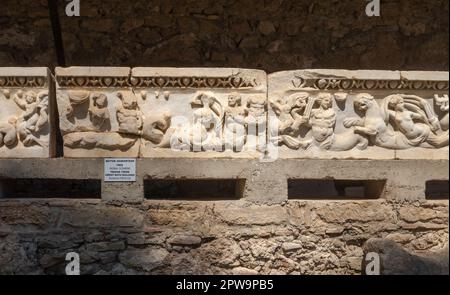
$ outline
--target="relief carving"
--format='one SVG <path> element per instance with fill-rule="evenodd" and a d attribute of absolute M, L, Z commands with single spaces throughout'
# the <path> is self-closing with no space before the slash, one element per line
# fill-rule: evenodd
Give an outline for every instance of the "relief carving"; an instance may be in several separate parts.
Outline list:
<path fill-rule="evenodd" d="M 437 118 L 432 112 L 431 107 L 425 99 L 414 95 L 409 95 L 395 94 L 385 97 L 379 105 L 370 94 L 359 94 L 355 100 L 355 108 L 363 114 L 363 118 L 351 118 L 343 120 L 346 127 L 355 126 L 355 133 L 359 133 L 368 137 L 371 143 L 380 147 L 392 149 L 406 149 L 414 147 L 436 148 L 448 145 L 448 134 L 442 133 L 442 129 Z"/>
<path fill-rule="evenodd" d="M 142 118 L 137 108 L 136 100 L 133 93 L 129 92 L 108 93 L 99 91 L 69 90 L 68 92 L 58 92 L 58 106 L 60 110 L 60 128 L 63 135 L 66 156 L 70 157 L 102 155 L 104 153 L 114 152 L 118 155 L 137 154 L 137 152 L 129 151 L 137 144 L 139 137 L 142 132 Z"/>
<path fill-rule="evenodd" d="M 270 154 L 270 149 L 275 147 L 290 157 L 337 157 L 389 159 L 414 156 L 414 150 L 448 150 L 449 127 L 448 79 L 443 73 L 379 71 L 309 70 L 273 73 L 267 78 L 263 71 L 237 69 L 167 68 L 70 68 L 57 71 L 58 91 L 58 106 L 60 110 L 60 123 L 68 156 L 121 156 L 132 155 L 147 157 L 221 155 L 225 156 L 254 157 Z M 0 126 L 3 145 L 13 143 L 12 128 L 17 128 L 18 139 L 27 144 L 44 144 L 32 133 L 40 130 L 37 114 L 45 113 L 45 100 L 28 98 L 28 105 L 24 95 L 19 105 L 27 115 L 18 124 L 12 119 L 3 121 Z M 189 152 L 173 154 L 178 151 Z"/>
<path fill-rule="evenodd" d="M 37 94 L 33 91 L 28 91 L 24 93 L 22 91 L 18 91 L 13 98 L 14 102 L 23 110 L 22 114 L 17 118 L 16 127 L 20 140 L 23 142 L 24 146 L 30 146 L 37 144 L 43 147 L 48 147 L 48 140 L 40 139 L 40 130 L 44 127 L 48 125 L 48 92 L 44 91 Z"/>
<path fill-rule="evenodd" d="M 60 115 L 60 124 L 65 148 L 64 152 L 67 157 L 132 156 L 152 157 L 161 155 L 178 156 L 172 152 L 184 151 L 194 155 L 200 152 L 225 152 L 238 153 L 246 149 L 249 129 L 256 129 L 255 137 L 264 144 L 256 145 L 259 149 L 264 148 L 267 116 L 266 92 L 267 82 L 265 72 L 241 69 L 209 69 L 145 68 L 94 68 L 74 67 L 56 69 L 58 107 Z"/>
<path fill-rule="evenodd" d="M 24 158 L 49 157 L 53 151 L 53 147 L 50 146 L 51 129 L 49 116 L 50 112 L 50 100 L 49 91 L 47 86 L 48 72 L 46 68 L 29 68 L 25 69 L 17 68 L 0 68 L 0 77 L 4 88 L 0 90 L 0 158 L 5 157 Z M 3 72 L 12 76 L 2 77 Z"/>
<path fill-rule="evenodd" d="M 108 130 L 111 128 L 110 123 L 110 114 L 108 108 L 108 104 L 107 95 L 100 93 L 93 93 L 91 96 L 91 102 L 88 110 L 90 119 L 93 125 L 97 131 Z"/>
<path fill-rule="evenodd" d="M 148 140 L 154 143 L 156 148 L 170 148 L 176 150 L 199 152 L 202 151 L 215 151 L 219 152 L 227 150 L 237 152 L 242 151 L 246 141 L 247 123 L 246 119 L 248 112 L 247 107 L 242 106 L 242 97 L 237 93 L 232 93 L 228 95 L 228 104 L 225 108 L 212 92 L 198 92 L 192 98 L 190 102 L 190 106 L 192 110 L 192 121 L 187 118 L 177 118 L 180 119 L 186 119 L 179 123 L 172 125 L 172 119 L 170 113 L 166 112 L 159 118 L 155 115 L 151 115 L 144 120 L 144 131 L 143 138 Z"/>
<path fill-rule="evenodd" d="M 119 126 L 118 133 L 137 135 L 142 135 L 142 129 L 143 125 L 142 118 L 142 114 L 138 108 L 136 96 L 132 93 L 125 94 L 120 91 L 117 95 L 121 102 L 121 104 L 117 110 L 117 119 Z"/>
<path fill-rule="evenodd" d="M 202 92 L 195 95 L 190 103 L 193 110 L 193 122 L 188 122 L 181 125 L 174 129 L 170 139 L 170 147 L 176 149 L 192 151 L 206 151 L 213 150 L 220 151 L 222 142 L 222 130 L 224 114 L 224 108 L 214 95 L 212 92 Z"/>
<path fill-rule="evenodd" d="M 266 78 L 264 73 L 260 71 L 233 69 L 185 69 L 163 68 L 139 68 L 132 71 L 133 78 L 140 82 L 136 86 L 141 94 L 138 98 L 138 104 L 143 115 L 143 127 L 141 153 L 141 157 L 166 156 L 200 156 L 214 151 L 216 156 L 242 153 L 244 157 L 258 157 L 264 150 L 266 139 L 267 111 Z M 146 84 L 142 81 L 153 81 Z"/>
<path fill-rule="evenodd" d="M 445 107 L 445 97 L 436 96 L 436 103 L 440 103 L 440 111 L 447 114 L 441 115 L 441 120 L 434 114 L 433 108 L 426 99 L 414 95 L 392 94 L 382 99 L 380 104 L 371 94 L 361 93 L 354 96 L 354 112 L 361 116 L 355 117 L 343 115 L 342 125 L 346 128 L 336 132 L 337 117 L 339 108 L 334 105 L 338 102 L 335 95 L 328 93 L 309 94 L 305 92 L 293 94 L 286 98 L 285 102 L 270 102 L 271 107 L 278 119 L 278 135 L 271 138 L 274 143 L 287 146 L 291 149 L 308 148 L 312 144 L 323 150 L 346 151 L 355 148 L 363 150 L 371 145 L 383 148 L 401 150 L 415 147 L 432 148 L 440 148 L 448 145 L 448 103 Z M 300 127 L 304 127 L 304 134 L 311 135 L 302 137 L 298 134 Z"/>
<path fill-rule="evenodd" d="M 449 140 L 448 127 L 448 95 L 444 91 L 448 90 L 448 77 L 442 73 L 406 72 L 323 70 L 306 70 L 302 71 L 280 72 L 269 76 L 269 143 L 281 148 L 281 153 L 291 157 L 340 157 L 375 158 L 414 157 L 414 149 L 424 149 L 421 153 L 434 150 L 448 149 Z M 444 150 L 438 157 L 448 158 Z"/>
<path fill-rule="evenodd" d="M 15 126 L 16 124 L 16 120 L 15 118 L 11 118 L 7 121 L 9 122 L 4 122 L 0 123 L 0 146 L 1 148 L 4 144 L 6 147 L 12 147 L 16 144 L 17 140 L 17 131 Z"/>
<path fill-rule="evenodd" d="M 228 95 L 228 105 L 225 110 L 224 125 L 224 130 L 223 134 L 224 138 L 225 150 L 230 150 L 238 152 L 243 150 L 243 148 L 246 142 L 246 119 L 248 115 L 249 111 L 247 107 L 242 105 L 242 96 L 238 93 L 234 92 Z"/>

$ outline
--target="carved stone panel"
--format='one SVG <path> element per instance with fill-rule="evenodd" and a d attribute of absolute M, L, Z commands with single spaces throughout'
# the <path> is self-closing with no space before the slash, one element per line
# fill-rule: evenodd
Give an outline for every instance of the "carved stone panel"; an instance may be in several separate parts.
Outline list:
<path fill-rule="evenodd" d="M 370 159 L 421 158 L 448 159 L 448 145 L 449 141 L 448 126 L 448 73 L 438 72 L 361 71 L 329 70 L 299 70 L 274 73 L 269 76 L 268 94 L 269 98 L 269 151 L 277 151 L 277 156 L 288 158 L 366 158 Z"/>
<path fill-rule="evenodd" d="M 265 72 L 257 70 L 214 68 L 136 68 L 132 70 L 131 83 L 138 99 L 139 108 L 143 115 L 142 142 L 140 153 L 140 157 L 259 157 L 264 154 L 266 146 L 267 106 L 267 81 Z"/>
<path fill-rule="evenodd" d="M 63 138 L 65 157 L 139 157 L 140 138 L 142 130 L 142 116 L 137 103 L 137 98 L 130 84 L 130 68 L 108 68 L 98 67 L 94 68 L 84 67 L 74 67 L 70 68 L 56 68 L 57 97 L 60 127 Z"/>
<path fill-rule="evenodd" d="M 54 99 L 53 83 L 48 68 L 0 68 L 0 158 L 46 158 L 54 156 L 55 150 L 55 140 L 53 124 L 53 111 L 55 106 Z"/>

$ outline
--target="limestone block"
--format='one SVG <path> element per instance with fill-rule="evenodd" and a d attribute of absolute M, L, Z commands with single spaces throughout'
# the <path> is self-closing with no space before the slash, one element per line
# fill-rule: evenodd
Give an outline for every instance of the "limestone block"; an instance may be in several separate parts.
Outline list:
<path fill-rule="evenodd" d="M 64 143 L 64 157 L 138 157 L 139 151 L 142 126 L 142 116 L 137 103 L 137 98 L 130 84 L 130 68 L 90 67 L 73 67 L 69 68 L 56 68 L 57 87 L 56 91 L 60 125 Z"/>
<path fill-rule="evenodd" d="M 267 93 L 267 81 L 265 72 L 257 70 L 222 68 L 133 68 L 131 82 L 137 96 L 139 108 L 143 115 L 142 142 L 140 153 L 140 157 L 237 157 L 254 158 L 263 155 L 266 143 Z"/>
<path fill-rule="evenodd" d="M 0 158 L 46 158 L 54 156 L 55 150 L 55 139 L 53 119 L 55 106 L 54 97 L 53 82 L 48 68 L 0 68 Z"/>
<path fill-rule="evenodd" d="M 268 76 L 268 94 L 269 106 L 268 149 L 272 157 L 297 158 L 413 159 L 448 159 L 449 130 L 448 72 L 359 71 L 337 70 L 296 70 L 273 73 Z"/>

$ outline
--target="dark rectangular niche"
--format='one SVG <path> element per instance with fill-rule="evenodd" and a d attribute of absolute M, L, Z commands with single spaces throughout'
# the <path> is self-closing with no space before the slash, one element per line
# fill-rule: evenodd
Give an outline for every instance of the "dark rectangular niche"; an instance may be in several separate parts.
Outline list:
<path fill-rule="evenodd" d="M 101 180 L 58 179 L 12 179 L 4 178 L 0 180 L 0 199 L 52 199 L 56 198 L 73 199 L 101 199 Z"/>
<path fill-rule="evenodd" d="M 346 180 L 324 179 L 288 179 L 288 195 L 289 199 L 303 199 L 318 200 L 322 199 L 327 200 L 348 200 L 377 199 L 383 196 L 385 188 L 386 180 Z"/>
<path fill-rule="evenodd" d="M 426 199 L 431 200 L 448 200 L 449 198 L 449 181 L 447 180 L 431 180 L 426 182 L 425 189 L 425 193 Z"/>
<path fill-rule="evenodd" d="M 203 201 L 210 200 L 214 201 L 221 200 L 237 200 L 242 198 L 245 185 L 245 179 L 146 179 L 144 182 L 144 193 L 146 199 L 167 200 L 184 200 Z"/>

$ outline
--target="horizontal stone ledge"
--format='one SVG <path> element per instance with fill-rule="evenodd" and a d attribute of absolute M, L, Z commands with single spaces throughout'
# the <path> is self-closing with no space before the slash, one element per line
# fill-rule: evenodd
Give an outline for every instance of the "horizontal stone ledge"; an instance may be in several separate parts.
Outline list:
<path fill-rule="evenodd" d="M 270 180 L 283 179 L 299 179 L 303 178 L 318 179 L 386 179 L 393 182 L 402 180 L 398 183 L 416 182 L 420 179 L 434 180 L 449 180 L 448 160 L 382 160 L 378 161 L 368 160 L 340 160 L 300 159 L 282 159 L 269 163 L 261 163 L 257 160 L 245 159 L 200 159 L 196 160 L 188 159 L 155 159 L 136 159 L 137 173 L 138 178 L 160 179 L 169 179 L 174 178 L 185 179 L 189 178 L 198 179 L 212 179 L 231 178 Z M 104 159 L 60 159 L 0 159 L 0 178 L 4 179 L 13 178 L 30 178 L 87 179 L 103 179 Z"/>
<path fill-rule="evenodd" d="M 144 198 L 144 188 L 147 183 L 159 187 L 178 182 L 199 185 L 217 185 L 213 180 L 219 180 L 228 185 L 234 184 L 239 191 L 239 195 L 226 195 L 232 199 L 239 198 L 258 203 L 281 203 L 291 196 L 295 199 L 328 199 L 326 195 L 310 194 L 313 187 L 327 187 L 332 190 L 335 185 L 345 187 L 366 187 L 370 190 L 360 198 L 376 199 L 411 200 L 425 200 L 425 194 L 428 182 L 448 182 L 448 160 L 333 160 L 283 159 L 270 163 L 261 163 L 257 160 L 245 159 L 176 159 L 137 159 L 136 182 L 109 183 L 104 181 L 103 169 L 104 163 L 102 159 L 0 159 L 0 180 L 7 185 L 9 180 L 70 180 L 82 181 L 92 180 L 96 182 L 98 187 L 98 198 L 108 201 L 141 202 Z M 311 185 L 306 183 L 307 190 L 303 189 L 305 181 L 312 181 Z M 340 198 L 339 195 L 330 195 L 328 198 Z M 96 184 L 90 181 L 91 186 Z"/>

